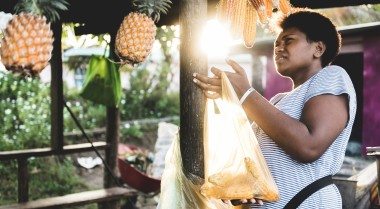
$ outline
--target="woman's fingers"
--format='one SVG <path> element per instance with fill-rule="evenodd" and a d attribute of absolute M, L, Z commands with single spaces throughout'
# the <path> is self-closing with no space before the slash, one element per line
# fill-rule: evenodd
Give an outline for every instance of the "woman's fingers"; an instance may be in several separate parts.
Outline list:
<path fill-rule="evenodd" d="M 212 99 L 216 99 L 221 97 L 221 79 L 217 77 L 211 78 L 210 77 L 195 73 L 193 75 L 193 82 L 199 86 L 204 92 L 207 97 Z"/>
<path fill-rule="evenodd" d="M 244 69 L 236 62 L 233 60 L 229 58 L 226 58 L 226 63 L 230 65 L 234 70 L 235 72 L 239 74 L 244 73 L 245 73 Z"/>
<path fill-rule="evenodd" d="M 217 92 L 221 91 L 221 86 L 214 85 L 207 83 L 204 82 L 196 78 L 194 78 L 193 81 L 195 83 L 204 90 L 207 91 Z"/>
<path fill-rule="evenodd" d="M 251 203 L 256 203 L 256 199 L 253 198 L 248 201 Z"/>
<path fill-rule="evenodd" d="M 263 205 L 263 201 L 259 199 L 258 198 L 257 202 L 259 205 Z"/>
<path fill-rule="evenodd" d="M 221 86 L 221 81 L 220 77 L 209 77 L 201 74 L 195 73 L 194 72 L 193 77 L 196 79 L 208 85 Z"/>

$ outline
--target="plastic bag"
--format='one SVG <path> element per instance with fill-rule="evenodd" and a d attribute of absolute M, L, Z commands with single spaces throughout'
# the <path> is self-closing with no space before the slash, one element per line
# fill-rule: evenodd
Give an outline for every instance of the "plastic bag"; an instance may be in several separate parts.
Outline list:
<path fill-rule="evenodd" d="M 116 64 L 113 63 L 104 56 L 100 55 L 92 55 L 90 59 L 88 67 L 86 71 L 86 76 L 80 94 L 83 98 L 93 101 L 93 102 L 113 107 L 118 107 L 121 99 L 122 93 L 121 83 L 119 70 L 117 68 Z"/>
<path fill-rule="evenodd" d="M 271 174 L 260 149 L 258 142 L 244 111 L 239 103 L 239 100 L 233 88 L 226 75 L 222 72 L 222 98 L 215 100 L 208 100 L 206 103 L 204 131 L 205 173 L 205 182 L 201 188 L 201 193 L 207 197 L 219 199 L 247 199 L 256 198 L 268 201 L 279 201 L 279 195 L 278 189 Z"/>
<path fill-rule="evenodd" d="M 165 158 L 165 168 L 162 176 L 161 183 L 161 188 L 160 197 L 157 209 L 225 209 L 229 209 L 236 208 L 231 205 L 225 204 L 220 200 L 213 199 L 203 196 L 200 192 L 200 188 L 202 184 L 203 180 L 199 177 L 192 175 L 188 177 L 183 173 L 182 161 L 181 157 L 180 148 L 179 138 L 177 133 L 174 138 Z"/>

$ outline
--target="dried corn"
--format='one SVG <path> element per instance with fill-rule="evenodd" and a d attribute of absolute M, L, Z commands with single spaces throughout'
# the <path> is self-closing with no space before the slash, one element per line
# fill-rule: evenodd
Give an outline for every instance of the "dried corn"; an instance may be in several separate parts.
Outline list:
<path fill-rule="evenodd" d="M 279 7 L 282 13 L 287 14 L 289 14 L 291 10 L 291 5 L 289 1 L 290 0 L 280 0 L 279 5 Z"/>
<path fill-rule="evenodd" d="M 232 20 L 232 26 L 231 28 L 233 32 L 233 37 L 238 37 L 240 38 L 243 31 L 244 25 L 246 21 L 245 18 L 246 13 L 248 4 L 248 0 L 236 0 L 237 5 L 236 6 L 236 11 L 234 16 Z"/>
<path fill-rule="evenodd" d="M 265 24 L 267 23 L 267 21 L 266 9 L 265 5 L 264 0 L 250 0 L 251 3 L 257 11 L 257 12 L 259 19 L 260 23 Z"/>
<path fill-rule="evenodd" d="M 243 33 L 243 37 L 244 43 L 247 48 L 249 48 L 253 47 L 256 37 L 256 32 L 257 16 L 257 12 L 253 6 L 252 5 L 248 5 L 246 14 L 245 15 L 245 21 Z"/>
<path fill-rule="evenodd" d="M 272 17 L 273 9 L 273 4 L 272 0 L 264 0 L 266 9 L 266 15 L 269 19 L 270 18 Z"/>
<path fill-rule="evenodd" d="M 222 21 L 224 22 L 225 20 L 227 23 L 228 19 L 228 0 L 220 0 L 217 6 L 217 18 Z"/>

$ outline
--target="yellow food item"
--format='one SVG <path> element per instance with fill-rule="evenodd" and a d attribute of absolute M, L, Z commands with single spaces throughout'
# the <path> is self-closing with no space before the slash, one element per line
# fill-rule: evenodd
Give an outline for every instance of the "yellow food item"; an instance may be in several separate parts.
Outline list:
<path fill-rule="evenodd" d="M 289 1 L 290 0 L 280 0 L 279 5 L 280 9 L 282 13 L 287 14 L 291 11 L 291 5 Z"/>
<path fill-rule="evenodd" d="M 223 172 L 219 173 L 209 176 L 208 181 L 212 185 L 201 187 L 201 193 L 206 196 L 218 199 L 223 199 L 227 200 L 236 199 L 248 199 L 255 198 L 264 200 L 269 201 L 275 201 L 279 200 L 279 196 L 276 188 L 272 188 L 271 185 L 266 185 L 266 178 L 258 167 L 253 160 L 249 158 L 245 158 L 244 160 L 247 173 L 238 174 L 231 172 Z"/>
<path fill-rule="evenodd" d="M 53 34 L 50 28 L 50 24 L 46 23 L 46 18 L 31 14 L 22 13 L 16 16 L 8 23 L 1 45 L 1 53 L 2 61 L 6 68 L 11 71 L 21 71 L 24 69 L 29 69 L 33 75 L 33 73 L 38 74 L 48 65 L 48 61 L 50 60 L 53 47 L 52 45 L 53 41 Z"/>
<path fill-rule="evenodd" d="M 249 4 L 245 16 L 245 22 L 244 26 L 243 35 L 244 43 L 247 48 L 252 48 L 255 42 L 256 36 L 257 13 L 253 6 Z"/>
<path fill-rule="evenodd" d="M 53 33 L 50 27 L 50 23 L 59 18 L 57 10 L 66 10 L 67 1 L 61 0 L 37 0 L 33 1 L 23 0 L 16 5 L 16 11 L 20 12 L 12 18 L 8 24 L 4 32 L 4 36 L 1 42 L 1 48 L 0 52 L 2 61 L 7 70 L 17 74 L 34 76 L 40 73 L 47 65 L 52 55 L 53 45 Z"/>
<path fill-rule="evenodd" d="M 116 36 L 115 47 L 115 52 L 118 57 L 124 62 L 132 64 L 140 63 L 146 60 L 150 54 L 155 40 L 156 31 L 156 27 L 154 23 L 160 19 L 160 13 L 166 13 L 168 8 L 171 1 L 169 0 L 157 0 L 153 3 L 149 0 L 132 0 L 132 4 L 135 6 L 137 11 L 132 12 L 125 17 L 121 24 L 119 28 Z"/>
<path fill-rule="evenodd" d="M 256 37 L 256 26 L 258 21 L 262 24 L 268 24 L 273 15 L 273 12 L 282 12 L 283 14 L 287 14 L 291 12 L 292 6 L 288 0 L 219 0 L 217 7 L 217 17 L 220 21 L 225 23 L 229 28 L 231 32 L 231 36 L 234 38 L 242 38 L 246 47 L 249 48 L 253 47 L 254 41 Z"/>

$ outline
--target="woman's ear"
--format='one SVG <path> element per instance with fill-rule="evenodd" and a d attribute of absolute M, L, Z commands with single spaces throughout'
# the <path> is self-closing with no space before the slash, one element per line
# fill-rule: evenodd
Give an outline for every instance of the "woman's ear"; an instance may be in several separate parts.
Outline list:
<path fill-rule="evenodd" d="M 316 41 L 318 42 L 314 42 L 316 43 L 315 48 L 314 57 L 316 58 L 320 58 L 322 56 L 326 49 L 326 45 L 321 41 Z"/>

